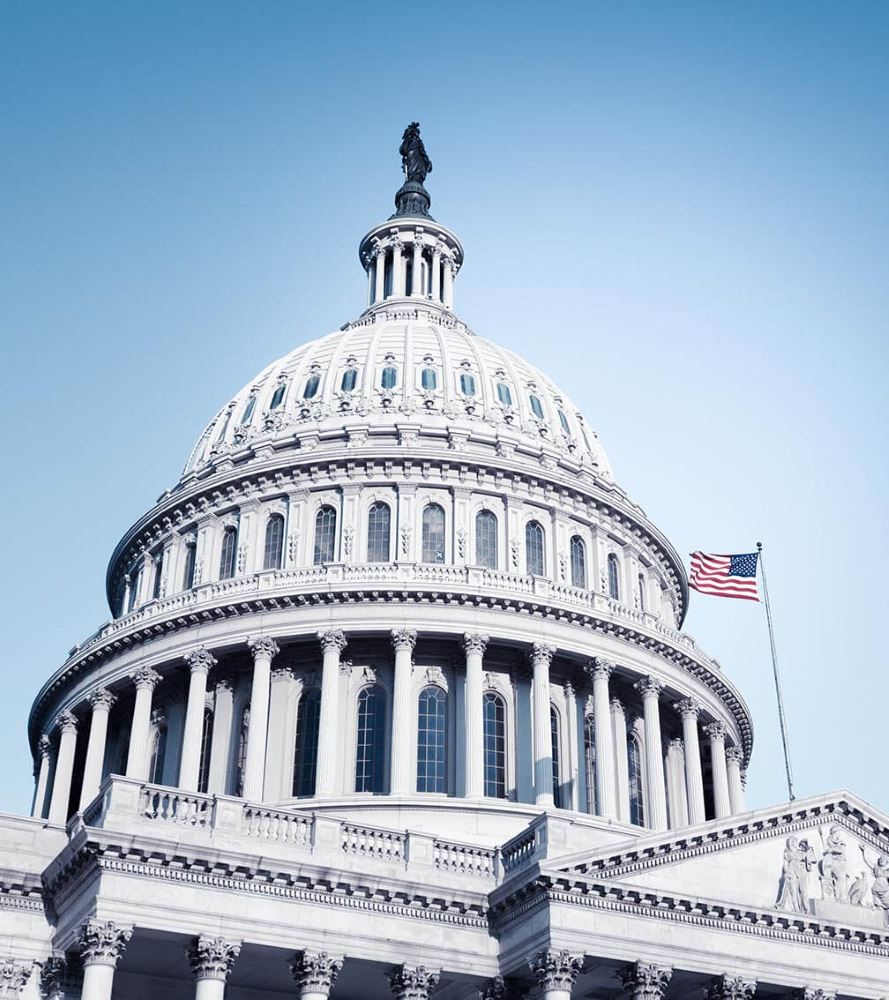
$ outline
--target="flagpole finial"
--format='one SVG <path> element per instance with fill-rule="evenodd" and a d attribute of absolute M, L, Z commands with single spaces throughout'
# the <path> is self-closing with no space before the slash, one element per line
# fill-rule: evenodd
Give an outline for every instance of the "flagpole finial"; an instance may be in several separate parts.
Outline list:
<path fill-rule="evenodd" d="M 761 541 L 756 542 L 758 551 L 762 551 L 763 546 Z"/>

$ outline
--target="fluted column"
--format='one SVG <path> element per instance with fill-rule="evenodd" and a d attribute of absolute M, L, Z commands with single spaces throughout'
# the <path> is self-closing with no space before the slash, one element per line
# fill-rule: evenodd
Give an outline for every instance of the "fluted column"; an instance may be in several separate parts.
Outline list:
<path fill-rule="evenodd" d="M 563 686 L 563 691 L 566 708 L 566 746 L 564 755 L 567 763 L 567 779 L 569 794 L 563 801 L 564 807 L 577 811 L 580 807 L 579 796 L 579 760 L 578 756 L 579 738 L 577 722 L 577 702 L 575 688 L 571 681 L 566 681 Z"/>
<path fill-rule="evenodd" d="M 422 965 L 415 966 L 401 965 L 390 970 L 388 978 L 393 997 L 397 1000 L 427 1000 L 438 985 L 441 972 L 428 969 Z"/>
<path fill-rule="evenodd" d="M 671 830 L 688 826 L 687 799 L 685 789 L 684 762 L 684 748 L 681 738 L 673 738 L 669 743 L 667 753 L 667 766 L 666 773 L 669 823 Z"/>
<path fill-rule="evenodd" d="M 534 730 L 534 753 L 535 767 L 534 772 L 536 805 L 554 805 L 552 746 L 550 715 L 549 670 L 554 651 L 552 647 L 539 642 L 532 645 L 531 655 L 533 670 L 533 689 L 532 694 Z"/>
<path fill-rule="evenodd" d="M 148 775 L 148 743 L 151 720 L 153 691 L 161 679 L 161 675 L 148 666 L 143 666 L 130 675 L 130 679 L 135 683 L 136 693 L 132 719 L 126 769 L 126 776 L 144 781 Z"/>
<path fill-rule="evenodd" d="M 731 805 L 726 761 L 725 742 L 726 727 L 721 721 L 714 721 L 705 727 L 705 732 L 709 739 L 711 756 L 714 805 L 716 818 L 722 818 L 731 814 Z"/>
<path fill-rule="evenodd" d="M 376 304 L 383 300 L 385 292 L 385 268 L 387 251 L 386 247 L 381 245 L 377 249 L 374 274 L 375 278 L 375 287 L 374 300 Z"/>
<path fill-rule="evenodd" d="M 538 952 L 529 963 L 530 969 L 540 988 L 542 1000 L 570 1000 L 573 985 L 583 964 L 584 956 L 571 954 L 568 950 L 545 949 Z"/>
<path fill-rule="evenodd" d="M 98 794 L 101 778 L 106 746 L 108 723 L 110 710 L 116 700 L 115 696 L 105 688 L 101 688 L 90 694 L 89 701 L 92 708 L 87 750 L 82 781 L 79 809 L 83 810 Z"/>
<path fill-rule="evenodd" d="M 673 969 L 643 962 L 637 962 L 622 972 L 621 976 L 627 996 L 633 1000 L 662 1000 L 665 996 L 672 974 Z"/>
<path fill-rule="evenodd" d="M 317 795 L 331 795 L 336 794 L 338 773 L 337 768 L 338 751 L 337 741 L 339 720 L 338 709 L 338 699 L 340 660 L 341 654 L 347 643 L 344 633 L 340 630 L 331 629 L 317 633 L 323 652 L 317 774 Z"/>
<path fill-rule="evenodd" d="M 39 759 L 35 792 L 32 806 L 31 815 L 35 817 L 42 817 L 45 809 L 49 777 L 52 764 L 52 743 L 48 736 L 42 735 L 38 743 L 38 753 Z"/>
<path fill-rule="evenodd" d="M 234 680 L 230 674 L 221 674 L 217 671 L 214 675 L 214 704 L 209 773 L 207 791 L 211 794 L 226 794 L 229 770 L 234 708 L 234 699 L 233 694 Z"/>
<path fill-rule="evenodd" d="M 57 761 L 48 816 L 50 822 L 64 824 L 67 820 L 77 736 L 77 719 L 69 710 L 61 713 L 57 720 L 60 732 L 59 746 L 57 753 Z"/>
<path fill-rule="evenodd" d="M 117 963 L 123 953 L 132 934 L 132 928 L 122 928 L 114 922 L 91 919 L 81 929 L 79 947 L 83 968 L 82 1000 L 111 1000 L 114 974 Z"/>
<path fill-rule="evenodd" d="M 616 807 L 618 819 L 625 823 L 630 823 L 629 787 L 626 715 L 623 705 L 617 697 L 611 697 L 610 710 L 614 743 L 615 776 L 616 784 Z"/>
<path fill-rule="evenodd" d="M 254 659 L 254 668 L 251 688 L 250 717 L 247 735 L 247 748 L 243 779 L 243 798 L 258 801 L 262 799 L 268 724 L 271 666 L 272 659 L 280 651 L 275 641 L 266 635 L 249 638 L 247 644 Z"/>
<path fill-rule="evenodd" d="M 395 795 L 408 795 L 411 789 L 411 754 L 407 751 L 411 744 L 412 709 L 411 695 L 412 654 L 416 643 L 417 632 L 405 629 L 393 629 L 391 635 L 395 654 L 392 717 L 392 734 L 390 750 L 390 794 Z"/>
<path fill-rule="evenodd" d="M 635 687 L 642 693 L 643 699 L 645 738 L 645 759 L 650 819 L 650 827 L 655 830 L 663 830 L 667 828 L 667 820 L 664 766 L 659 707 L 659 695 L 663 686 L 656 678 L 649 676 L 636 683 Z"/>
<path fill-rule="evenodd" d="M 233 964 L 240 951 L 241 943 L 232 943 L 221 937 L 203 935 L 194 939 L 186 949 L 186 955 L 190 963 L 195 980 L 195 1000 L 223 1000 L 226 983 Z"/>
<path fill-rule="evenodd" d="M 756 982 L 745 979 L 741 977 L 725 974 L 713 980 L 708 989 L 707 1000 L 753 1000 L 756 990 Z"/>
<path fill-rule="evenodd" d="M 406 293 L 405 285 L 406 275 L 405 261 L 403 255 L 403 244 L 401 240 L 397 238 L 391 243 L 392 255 L 392 297 L 404 297 Z"/>
<path fill-rule="evenodd" d="M 190 670 L 190 676 L 179 772 L 179 787 L 186 791 L 198 791 L 204 716 L 206 705 L 207 683 L 208 673 L 217 661 L 206 648 L 200 647 L 190 652 L 184 659 Z M 251 724 L 253 712 L 251 707 Z"/>
<path fill-rule="evenodd" d="M 483 722 L 483 657 L 488 641 L 488 636 L 475 633 L 465 633 L 464 644 L 466 662 L 465 709 L 465 795 L 470 798 L 481 797 L 484 793 L 484 745 Z"/>
<path fill-rule="evenodd" d="M 437 244 L 433 251 L 432 258 L 431 289 L 431 296 L 434 302 L 441 302 L 441 246 Z"/>
<path fill-rule="evenodd" d="M 686 698 L 673 705 L 681 716 L 683 731 L 683 739 L 685 755 L 685 774 L 689 825 L 695 825 L 705 822 L 706 817 L 703 784 L 701 757 L 698 730 L 698 719 L 701 709 L 700 703 L 691 698 Z"/>
<path fill-rule="evenodd" d="M 418 232 L 414 234 L 412 265 L 412 279 L 411 296 L 416 297 L 423 296 L 422 281 L 422 257 L 423 243 L 422 234 Z"/>
<path fill-rule="evenodd" d="M 447 258 L 444 263 L 443 274 L 443 282 L 442 301 L 445 308 L 451 310 L 453 309 L 453 290 L 455 270 L 455 264 L 451 258 Z"/>
<path fill-rule="evenodd" d="M 32 973 L 33 963 L 29 962 L 27 964 L 18 962 L 11 958 L 0 959 L 0 997 L 18 997 L 26 985 Z"/>
<path fill-rule="evenodd" d="M 300 1000 L 325 1000 L 329 997 L 343 964 L 343 959 L 331 957 L 327 952 L 317 952 L 299 951 L 289 963 Z"/>
<path fill-rule="evenodd" d="M 615 751 L 609 695 L 609 684 L 614 665 L 610 660 L 597 657 L 587 665 L 586 672 L 593 684 L 593 701 L 594 733 L 596 760 L 595 779 L 596 783 L 595 796 L 599 815 L 609 818 L 617 818 Z"/>
<path fill-rule="evenodd" d="M 732 815 L 738 815 L 746 811 L 745 791 L 743 784 L 741 767 L 743 760 L 743 753 L 741 748 L 733 745 L 726 748 L 725 752 L 728 781 L 730 804 Z"/>

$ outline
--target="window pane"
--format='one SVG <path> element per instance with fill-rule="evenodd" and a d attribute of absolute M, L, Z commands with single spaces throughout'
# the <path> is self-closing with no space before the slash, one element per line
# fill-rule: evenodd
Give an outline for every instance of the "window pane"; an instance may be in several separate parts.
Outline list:
<path fill-rule="evenodd" d="M 436 504 L 431 504 L 424 508 L 422 526 L 422 561 L 428 563 L 443 563 L 445 559 L 445 516 L 444 509 Z"/>
<path fill-rule="evenodd" d="M 383 792 L 385 721 L 385 702 L 382 690 L 376 685 L 361 691 L 358 697 L 356 763 L 356 791 L 378 794 Z"/>
<path fill-rule="evenodd" d="M 526 558 L 528 575 L 544 576 L 545 572 L 544 543 L 544 534 L 541 525 L 535 521 L 530 521 L 526 527 Z"/>
<path fill-rule="evenodd" d="M 270 402 L 270 409 L 274 410 L 279 406 L 283 400 L 286 389 L 286 384 L 282 383 L 277 386 Z"/>
<path fill-rule="evenodd" d="M 572 536 L 570 544 L 571 574 L 572 586 L 580 588 L 586 588 L 585 547 L 582 539 L 578 536 Z"/>
<path fill-rule="evenodd" d="M 418 707 L 418 746 L 417 791 L 445 793 L 447 789 L 446 774 L 446 729 L 447 721 L 446 694 L 441 688 L 429 687 L 420 692 Z"/>
<path fill-rule="evenodd" d="M 163 784 L 165 758 L 167 741 L 167 726 L 163 724 L 155 727 L 152 737 L 149 766 L 149 779 L 151 783 Z"/>
<path fill-rule="evenodd" d="M 284 520 L 283 516 L 279 514 L 272 514 L 269 519 L 266 526 L 263 569 L 280 569 L 282 565 L 283 550 Z"/>
<path fill-rule="evenodd" d="M 186 553 L 183 580 L 183 589 L 189 590 L 194 586 L 196 565 L 196 544 L 188 544 L 186 547 Z"/>
<path fill-rule="evenodd" d="M 315 793 L 317 768 L 317 755 L 320 713 L 320 692 L 316 687 L 304 692 L 300 699 L 297 714 L 297 725 L 292 792 L 295 797 L 312 797 Z"/>
<path fill-rule="evenodd" d="M 475 523 L 476 527 L 476 564 L 492 569 L 497 569 L 497 518 L 491 511 L 483 510 L 477 514 Z"/>
<path fill-rule="evenodd" d="M 208 786 L 213 722 L 213 712 L 205 708 L 202 729 L 198 784 L 198 791 L 205 794 Z"/>
<path fill-rule="evenodd" d="M 230 421 L 231 415 L 231 408 L 229 408 L 226 413 L 219 427 L 219 431 L 216 438 L 216 444 L 222 441 L 224 437 Z"/>
<path fill-rule="evenodd" d="M 235 794 L 239 796 L 243 795 L 243 790 L 247 751 L 249 727 L 250 707 L 249 703 L 243 710 L 239 732 L 236 765 L 236 781 Z"/>
<path fill-rule="evenodd" d="M 163 577 L 164 557 L 164 553 L 162 552 L 154 559 L 153 599 L 159 599 L 161 596 L 161 589 Z"/>
<path fill-rule="evenodd" d="M 355 387 L 357 379 L 357 371 L 354 369 L 349 369 L 344 372 L 341 383 L 341 387 L 342 391 L 353 391 Z"/>
<path fill-rule="evenodd" d="M 320 381 L 320 376 L 314 375 L 309 377 L 306 383 L 303 395 L 304 399 L 311 399 L 316 395 Z"/>
<path fill-rule="evenodd" d="M 599 805 L 597 793 L 596 768 L 596 753 L 594 719 L 592 715 L 587 715 L 585 719 L 584 734 L 584 746 L 585 768 L 587 788 L 588 811 L 595 814 L 599 813 Z"/>
<path fill-rule="evenodd" d="M 219 573 L 219 578 L 222 580 L 233 578 L 235 574 L 237 565 L 237 531 L 233 526 L 225 529 L 223 537 Z"/>
<path fill-rule="evenodd" d="M 505 406 L 511 406 L 512 404 L 511 392 L 509 386 L 502 382 L 497 383 L 497 393 L 499 401 Z"/>
<path fill-rule="evenodd" d="M 551 727 L 552 770 L 554 805 L 559 808 L 563 807 L 563 800 L 560 776 L 560 756 L 559 723 L 558 715 L 555 708 L 551 707 L 550 715 Z"/>
<path fill-rule="evenodd" d="M 252 417 L 255 408 L 256 398 L 255 396 L 251 396 L 246 404 L 241 417 L 241 424 L 248 424 Z"/>
<path fill-rule="evenodd" d="M 437 374 L 435 370 L 431 368 L 424 368 L 421 373 L 421 386 L 423 390 L 432 391 L 437 388 Z"/>
<path fill-rule="evenodd" d="M 638 590 L 639 610 L 646 611 L 645 590 L 645 580 L 643 574 L 638 574 Z"/>
<path fill-rule="evenodd" d="M 538 419 L 543 420 L 544 418 L 544 414 L 541 403 L 538 397 L 532 394 L 529 398 L 532 411 Z"/>
<path fill-rule="evenodd" d="M 387 367 L 383 369 L 381 376 L 381 387 L 385 389 L 391 389 L 395 387 L 397 380 L 397 369 L 393 367 Z"/>
<path fill-rule="evenodd" d="M 334 561 L 335 555 L 336 527 L 336 513 L 331 506 L 322 506 L 315 517 L 314 565 L 319 565 Z"/>
<path fill-rule="evenodd" d="M 644 826 L 644 811 L 642 789 L 641 754 L 638 739 L 632 734 L 627 742 L 629 790 L 630 804 L 630 821 L 635 825 Z"/>
<path fill-rule="evenodd" d="M 368 531 L 367 558 L 369 562 L 388 562 L 390 557 L 390 507 L 384 502 L 375 502 L 370 508 L 368 516 Z"/>
<path fill-rule="evenodd" d="M 484 696 L 484 749 L 485 797 L 506 798 L 506 741 L 505 706 L 502 698 L 492 692 L 486 692 Z"/>
<path fill-rule="evenodd" d="M 614 554 L 610 554 L 607 561 L 608 569 L 608 580 L 609 596 L 616 600 L 620 600 L 619 573 L 618 559 Z"/>
<path fill-rule="evenodd" d="M 475 396 L 476 390 L 476 385 L 474 375 L 463 371 L 460 376 L 460 382 L 461 392 L 465 395 L 470 397 Z"/>
<path fill-rule="evenodd" d="M 571 436 L 570 428 L 565 414 L 562 410 L 559 410 L 558 413 L 561 426 L 563 431 L 566 436 Z"/>

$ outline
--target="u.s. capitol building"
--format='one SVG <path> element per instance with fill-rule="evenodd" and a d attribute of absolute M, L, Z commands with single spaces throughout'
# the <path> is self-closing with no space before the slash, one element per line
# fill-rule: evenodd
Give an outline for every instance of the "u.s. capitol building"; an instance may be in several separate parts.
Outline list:
<path fill-rule="evenodd" d="M 672 544 L 617 484 L 594 427 L 546 374 L 466 327 L 453 308 L 464 248 L 455 234 L 432 218 L 424 180 L 432 166 L 412 125 L 401 146 L 405 175 L 392 217 L 371 229 L 359 245 L 368 305 L 357 319 L 271 363 L 220 409 L 200 436 L 177 483 L 120 539 L 105 581 L 113 619 L 76 647 L 36 695 L 28 726 L 36 779 L 32 817 L 0 816 L 0 996 L 92 999 L 301 997 L 305 1000 L 456 1000 L 508 998 L 877 998 L 889 996 L 889 817 L 844 791 L 750 812 L 743 797 L 753 734 L 748 708 L 729 675 L 681 629 L 688 605 L 687 576 Z"/>

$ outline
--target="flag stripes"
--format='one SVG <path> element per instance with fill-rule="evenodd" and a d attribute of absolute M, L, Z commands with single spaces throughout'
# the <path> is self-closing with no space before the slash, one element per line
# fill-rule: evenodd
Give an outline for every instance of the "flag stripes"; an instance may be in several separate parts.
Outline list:
<path fill-rule="evenodd" d="M 758 553 L 746 553 L 731 555 L 694 552 L 691 556 L 691 574 L 689 583 L 692 588 L 704 594 L 757 601 L 759 601 L 756 578 Z"/>

